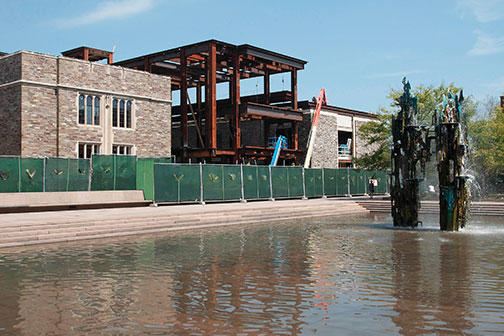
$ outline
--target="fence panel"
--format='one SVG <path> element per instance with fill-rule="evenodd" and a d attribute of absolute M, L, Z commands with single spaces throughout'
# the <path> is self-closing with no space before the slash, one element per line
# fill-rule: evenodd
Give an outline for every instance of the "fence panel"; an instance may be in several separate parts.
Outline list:
<path fill-rule="evenodd" d="M 136 190 L 136 156 L 126 155 L 116 155 L 115 158 L 115 183 L 114 190 Z"/>
<path fill-rule="evenodd" d="M 350 178 L 350 194 L 353 195 L 364 195 L 366 192 L 366 173 L 364 170 L 356 169 L 351 169 L 349 170 Z"/>
<path fill-rule="evenodd" d="M 78 191 L 84 191 L 88 190 L 89 172 L 89 160 L 85 159 L 74 159 L 52 158 L 47 158 L 45 168 L 45 190 L 49 192 Z"/>
<path fill-rule="evenodd" d="M 92 155 L 92 175 L 91 190 L 114 190 L 115 180 L 115 160 L 113 155 Z"/>
<path fill-rule="evenodd" d="M 273 194 L 273 198 L 289 198 L 289 189 L 288 172 L 286 167 L 271 167 L 271 177 Z"/>
<path fill-rule="evenodd" d="M 245 199 L 260 199 L 259 192 L 259 180 L 260 178 L 258 172 L 258 166 L 243 166 L 243 179 L 244 195 Z"/>
<path fill-rule="evenodd" d="M 306 197 L 322 197 L 323 195 L 322 171 L 322 169 L 316 169 L 312 168 L 310 169 L 305 169 L 304 173 L 305 175 L 305 183 Z"/>
<path fill-rule="evenodd" d="M 154 159 L 148 158 L 139 158 L 136 164 L 137 168 L 136 169 L 136 186 L 137 190 L 143 190 L 144 194 L 144 198 L 147 200 L 153 200 L 154 196 Z"/>
<path fill-rule="evenodd" d="M 235 166 L 227 165 L 223 165 L 223 182 L 224 180 L 223 199 L 226 200 L 236 200 L 241 199 L 241 186 L 242 182 L 241 177 L 241 169 L 239 165 Z"/>
<path fill-rule="evenodd" d="M 203 194 L 204 200 L 224 200 L 224 174 L 222 165 L 214 165 L 211 164 L 202 166 L 203 172 Z"/>
<path fill-rule="evenodd" d="M 336 172 L 337 174 L 337 169 L 325 168 L 324 169 L 324 194 L 327 196 L 336 196 L 337 194 L 337 184 L 338 182 Z"/>
<path fill-rule="evenodd" d="M 303 168 L 301 167 L 286 167 L 288 174 L 288 182 L 289 186 L 288 191 L 288 196 L 291 197 L 302 197 L 304 196 L 303 187 Z"/>
<path fill-rule="evenodd" d="M 144 194 L 144 198 L 147 200 L 154 200 L 154 163 L 172 163 L 172 158 L 138 158 L 136 164 L 136 190 L 143 190 Z"/>
<path fill-rule="evenodd" d="M 343 196 L 348 195 L 348 170 L 346 169 L 337 169 L 336 172 L 336 196 Z"/>
<path fill-rule="evenodd" d="M 44 159 L 21 158 L 21 183 L 20 192 L 43 192 Z"/>
<path fill-rule="evenodd" d="M 20 191 L 19 175 L 20 171 L 20 158 L 0 158 L 0 192 L 16 192 Z"/>
<path fill-rule="evenodd" d="M 196 202 L 201 201 L 201 192 L 200 165 L 172 164 L 162 164 L 154 163 L 154 198 L 155 202 L 175 202 L 177 203 L 195 201 Z"/>

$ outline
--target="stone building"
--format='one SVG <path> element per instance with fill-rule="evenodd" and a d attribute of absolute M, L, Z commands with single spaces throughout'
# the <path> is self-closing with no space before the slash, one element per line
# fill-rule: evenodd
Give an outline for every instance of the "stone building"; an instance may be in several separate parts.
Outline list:
<path fill-rule="evenodd" d="M 111 61 L 111 53 L 85 47 L 86 55 L 85 60 L 71 57 L 49 55 L 25 51 L 0 56 L 0 133 L 2 137 L 0 144 L 0 155 L 20 155 L 24 157 L 46 157 L 88 158 L 92 153 L 107 154 L 135 154 L 141 157 L 166 157 L 171 155 L 171 78 L 150 73 L 91 61 L 106 58 L 93 56 L 105 54 Z"/>
<path fill-rule="evenodd" d="M 365 123 L 378 120 L 376 115 L 370 113 L 334 106 L 324 105 L 321 110 L 317 133 L 311 161 L 311 167 L 316 168 L 327 168 L 354 167 L 353 158 L 359 157 L 374 150 L 374 148 L 368 146 L 359 133 L 359 128 Z M 311 117 L 316 107 L 316 103 L 307 101 L 303 101 L 298 103 L 299 108 L 304 112 L 302 125 L 300 129 L 300 143 L 306 148 L 308 140 L 309 131 L 311 126 Z"/>

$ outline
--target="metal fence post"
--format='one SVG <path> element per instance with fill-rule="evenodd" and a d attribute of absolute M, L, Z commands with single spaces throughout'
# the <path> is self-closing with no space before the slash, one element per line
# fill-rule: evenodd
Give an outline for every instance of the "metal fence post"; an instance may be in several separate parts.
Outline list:
<path fill-rule="evenodd" d="M 113 190 L 116 190 L 116 169 L 117 171 L 116 163 L 116 159 L 117 155 L 113 155 L 113 167 L 112 165 L 113 169 L 112 168 L 113 176 Z"/>
<path fill-rule="evenodd" d="M 349 170 L 350 172 L 350 167 L 347 167 L 347 196 L 350 197 L 351 197 L 350 178 L 350 175 Z"/>
<path fill-rule="evenodd" d="M 19 155 L 18 160 L 18 192 L 21 192 L 21 175 L 22 177 L 21 172 L 21 158 Z"/>
<path fill-rule="evenodd" d="M 66 190 L 64 191 L 69 191 L 70 174 L 70 160 L 69 158 L 65 159 L 67 160 L 67 173 L 66 186 Z M 77 163 L 78 165 L 78 160 Z"/>
<path fill-rule="evenodd" d="M 201 162 L 199 163 L 200 167 L 200 204 L 204 205 L 205 203 L 203 197 L 204 199 L 204 195 L 203 178 L 202 164 Z"/>
<path fill-rule="evenodd" d="M 92 177 L 93 173 L 92 164 L 92 154 L 91 157 L 88 162 L 89 165 L 88 170 L 88 191 L 91 191 Z"/>
<path fill-rule="evenodd" d="M 322 189 L 323 187 L 322 194 L 322 198 L 327 198 L 326 194 L 325 193 L 325 173 L 324 169 L 326 168 L 322 168 L 321 170 L 322 182 Z"/>
<path fill-rule="evenodd" d="M 302 199 L 307 199 L 306 194 L 306 184 L 305 173 L 305 169 L 306 168 L 302 167 L 302 171 L 303 185 L 303 195 Z"/>
<path fill-rule="evenodd" d="M 45 192 L 46 186 L 46 157 L 44 157 L 43 160 L 43 178 L 42 191 Z"/>
<path fill-rule="evenodd" d="M 273 167 L 269 166 L 269 176 L 270 192 L 270 200 L 273 201 L 275 200 L 273 196 L 272 178 L 272 168 Z"/>
<path fill-rule="evenodd" d="M 243 164 L 240 164 L 241 181 L 241 202 L 246 203 L 246 201 L 244 193 L 244 187 Z"/>
<path fill-rule="evenodd" d="M 370 195 L 368 193 L 368 186 L 369 180 L 367 175 L 367 171 L 364 171 L 364 191 L 365 191 L 364 195 L 366 196 Z"/>

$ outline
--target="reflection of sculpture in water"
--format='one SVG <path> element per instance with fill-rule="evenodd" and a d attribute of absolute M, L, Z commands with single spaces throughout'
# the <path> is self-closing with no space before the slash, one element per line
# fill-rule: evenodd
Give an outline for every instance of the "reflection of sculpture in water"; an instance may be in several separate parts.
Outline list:
<path fill-rule="evenodd" d="M 401 109 L 397 116 L 392 118 L 392 126 L 393 148 L 391 154 L 392 167 L 391 180 L 391 190 L 392 214 L 395 226 L 415 227 L 419 225 L 418 212 L 420 207 L 419 196 L 419 185 L 425 175 L 425 164 L 430 158 L 430 142 L 435 137 L 438 164 L 440 217 L 440 230 L 456 231 L 465 225 L 468 204 L 467 179 L 464 175 L 464 159 L 467 149 L 466 135 L 462 125 L 462 111 L 461 104 L 464 98 L 461 92 L 459 97 L 450 93 L 448 98 L 444 98 L 443 107 L 439 117 L 435 114 L 433 120 L 435 127 L 435 136 L 430 136 L 428 127 L 417 125 L 417 97 L 411 95 L 409 82 L 403 79 L 404 91 L 398 102 Z"/>

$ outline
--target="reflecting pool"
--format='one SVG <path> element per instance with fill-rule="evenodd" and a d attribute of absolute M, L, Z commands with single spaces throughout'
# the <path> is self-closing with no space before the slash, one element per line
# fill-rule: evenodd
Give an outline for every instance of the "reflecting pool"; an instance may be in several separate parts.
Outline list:
<path fill-rule="evenodd" d="M 364 216 L 305 220 L 294 222 L 179 233 L 153 237 L 130 237 L 126 239 L 33 247 L 14 250 L 0 250 L 0 335 L 187 335 L 338 335 L 501 334 L 504 330 L 504 218 L 474 218 L 463 232 L 440 232 L 429 218 L 424 219 L 425 227 L 414 230 L 394 229 L 388 217 Z"/>

